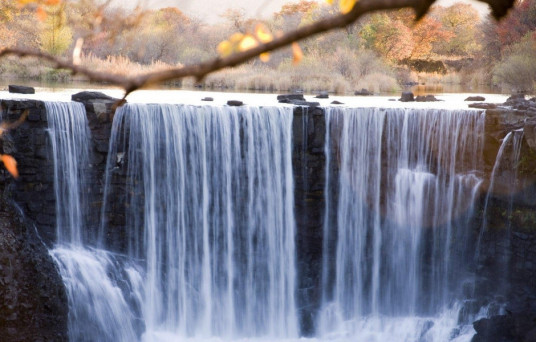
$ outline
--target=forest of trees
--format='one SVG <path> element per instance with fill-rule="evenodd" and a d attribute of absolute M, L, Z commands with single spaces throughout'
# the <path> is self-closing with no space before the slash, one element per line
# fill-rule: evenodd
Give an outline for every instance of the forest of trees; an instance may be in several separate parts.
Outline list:
<path fill-rule="evenodd" d="M 436 6 L 419 22 L 415 23 L 413 10 L 407 9 L 371 14 L 344 29 L 307 39 L 299 44 L 305 56 L 297 66 L 293 64 L 290 48 L 277 51 L 264 61 L 257 60 L 210 75 L 203 80 L 203 86 L 220 89 L 284 91 L 299 88 L 308 91 L 324 90 L 346 94 L 362 87 L 377 92 L 397 91 L 401 85 L 413 82 L 440 83 L 456 83 L 468 86 L 493 85 L 501 86 L 506 91 L 532 91 L 536 86 L 536 0 L 519 0 L 516 7 L 500 23 L 491 17 L 480 18 L 479 14 L 471 5 L 460 3 L 447 7 Z M 92 0 L 78 0 L 68 1 L 46 0 L 36 15 L 35 8 L 14 5 L 14 0 L 0 2 L 0 47 L 14 47 L 40 50 L 56 56 L 71 56 L 76 48 L 81 46 L 82 63 L 90 67 L 121 74 L 141 73 L 151 70 L 198 63 L 217 56 L 217 45 L 234 34 L 253 32 L 259 23 L 275 34 L 289 31 L 332 14 L 338 9 L 321 2 L 304 0 L 286 4 L 270 18 L 262 21 L 246 17 L 241 9 L 229 9 L 222 17 L 220 24 L 208 24 L 186 15 L 177 8 L 167 8 L 156 10 L 127 10 L 102 5 Z M 0 60 L 0 77 L 58 81 L 70 81 L 74 78 L 68 72 L 11 57 Z M 182 85 L 193 86 L 193 81 Z"/>

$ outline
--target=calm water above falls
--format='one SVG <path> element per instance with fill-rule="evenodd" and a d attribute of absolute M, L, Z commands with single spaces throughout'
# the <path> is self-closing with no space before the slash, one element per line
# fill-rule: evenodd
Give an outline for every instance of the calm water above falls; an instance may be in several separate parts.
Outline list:
<path fill-rule="evenodd" d="M 55 177 L 58 206 L 58 245 L 51 253 L 56 259 L 69 292 L 70 310 L 71 341 L 298 340 L 300 335 L 295 297 L 296 290 L 295 229 L 291 145 L 292 111 L 290 107 L 199 107 L 184 105 L 126 105 L 116 114 L 108 162 L 107 191 L 117 191 L 108 183 L 122 167 L 129 190 L 126 194 L 128 237 L 128 254 L 119 255 L 106 251 L 106 241 L 80 231 L 84 225 L 84 191 L 78 191 L 84 182 L 83 165 L 89 163 L 79 144 L 89 144 L 83 108 L 74 103 L 47 105 L 56 169 Z M 323 270 L 323 307 L 318 317 L 315 340 L 359 341 L 469 341 L 474 332 L 469 321 L 457 321 L 464 300 L 459 289 L 470 276 L 456 272 L 465 248 L 453 243 L 463 240 L 481 182 L 480 176 L 472 171 L 479 167 L 482 145 L 476 133 L 483 128 L 483 114 L 478 111 L 331 108 L 326 111 L 329 125 L 326 149 L 329 165 L 336 165 L 337 172 L 328 173 L 328 184 L 337 184 L 336 197 L 327 197 L 329 219 L 325 223 L 324 238 L 338 241 L 332 252 L 325 249 Z M 104 222 L 100 232 L 103 237 L 109 227 Z"/>

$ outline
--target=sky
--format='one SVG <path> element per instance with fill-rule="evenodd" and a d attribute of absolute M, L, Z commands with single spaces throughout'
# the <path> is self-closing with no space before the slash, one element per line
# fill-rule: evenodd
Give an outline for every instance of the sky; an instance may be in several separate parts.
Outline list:
<path fill-rule="evenodd" d="M 230 8 L 237 9 L 241 8 L 245 10 L 246 16 L 255 18 L 270 17 L 273 13 L 278 11 L 284 3 L 295 2 L 299 0 L 204 0 L 138 0 L 150 8 L 173 7 L 177 7 L 187 15 L 196 17 L 210 23 L 214 23 L 223 20 L 220 15 L 226 10 Z M 488 13 L 488 6 L 484 3 L 472 0 L 438 0 L 437 4 L 448 6 L 457 2 L 470 3 L 477 9 L 482 16 Z M 130 4 L 135 2 L 132 0 L 115 0 L 120 3 Z"/>

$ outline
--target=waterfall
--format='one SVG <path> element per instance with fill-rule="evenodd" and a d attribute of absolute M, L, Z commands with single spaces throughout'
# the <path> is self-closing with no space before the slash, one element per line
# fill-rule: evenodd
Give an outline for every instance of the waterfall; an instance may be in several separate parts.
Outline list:
<path fill-rule="evenodd" d="M 490 177 L 489 184 L 484 203 L 481 227 L 477 242 L 475 259 L 479 262 L 482 262 L 481 257 L 486 252 L 482 250 L 483 237 L 486 232 L 494 229 L 502 234 L 501 239 L 501 247 L 504 251 L 501 258 L 496 258 L 494 268 L 501 271 L 504 274 L 508 274 L 508 267 L 510 256 L 509 252 L 511 240 L 511 227 L 512 221 L 511 217 L 516 194 L 519 190 L 518 177 L 518 170 L 524 133 L 523 129 L 519 129 L 508 133 L 504 138 L 497 153 L 496 159 Z M 495 285 L 497 293 L 502 292 L 508 285 L 506 278 L 501 281 L 497 281 Z M 497 225 L 503 225 L 503 229 L 497 230 Z M 497 213 L 497 208 L 501 208 L 502 213 Z M 494 223 L 495 227 L 490 228 L 490 223 Z"/>
<path fill-rule="evenodd" d="M 48 120 L 48 131 L 50 138 L 54 163 L 54 186 L 56 202 L 56 234 L 58 243 L 82 246 L 85 224 L 84 217 L 87 213 L 88 202 L 84 192 L 88 187 L 87 179 L 89 166 L 90 134 L 84 106 L 79 103 L 45 102 Z"/>
<path fill-rule="evenodd" d="M 86 227 L 86 216 L 90 215 L 88 198 L 91 187 L 88 182 L 90 171 L 90 134 L 84 106 L 79 103 L 45 102 L 48 120 L 48 128 L 54 165 L 54 184 L 56 204 L 56 223 L 57 239 L 55 247 L 50 253 L 57 264 L 67 290 L 69 305 L 69 341 L 134 341 L 136 337 L 137 318 L 135 308 L 140 305 L 135 295 L 140 292 L 139 272 L 132 263 L 105 251 L 90 249 L 90 241 L 95 238 L 89 233 L 96 227 Z"/>
<path fill-rule="evenodd" d="M 249 108 L 177 106 L 173 105 L 130 105 L 120 108 L 115 117 L 108 163 L 108 183 L 117 169 L 117 160 L 124 158 L 126 185 L 126 225 L 129 244 L 126 248 L 131 259 L 139 260 L 145 271 L 142 312 L 146 327 L 144 340 L 153 341 L 165 335 L 202 338 L 219 337 L 225 338 L 256 337 L 286 338 L 298 336 L 295 302 L 295 268 L 293 194 L 291 155 L 291 135 L 292 111 L 288 108 Z M 106 202 L 110 205 L 113 193 L 110 189 Z"/>
<path fill-rule="evenodd" d="M 482 164 L 484 113 L 476 111 L 417 110 L 395 109 L 334 109 L 327 109 L 328 135 L 326 150 L 329 163 L 339 163 L 339 173 L 327 177 L 338 177 L 338 197 L 327 199 L 334 218 L 325 222 L 325 239 L 336 233 L 337 245 L 333 255 L 324 255 L 324 274 L 334 274 L 334 281 L 324 283 L 324 304 L 319 324 L 323 336 L 342 334 L 373 341 L 411 341 L 423 339 L 427 341 L 447 341 L 457 336 L 451 332 L 458 326 L 456 307 L 461 283 L 465 275 L 458 272 L 466 252 L 463 245 L 470 233 L 469 222 L 482 180 L 475 172 Z M 340 137 L 336 144 L 331 136 Z M 334 184 L 329 178 L 326 184 Z"/>
<path fill-rule="evenodd" d="M 54 168 L 57 227 L 57 242 L 50 252 L 57 263 L 67 289 L 69 304 L 69 336 L 71 341 L 134 341 L 219 340 L 295 340 L 301 337 L 296 304 L 297 274 L 292 143 L 293 112 L 291 107 L 230 107 L 129 104 L 122 107 L 115 114 L 109 148 L 100 227 L 89 226 L 90 207 L 91 141 L 84 106 L 74 103 L 46 103 Z M 461 315 L 464 303 L 463 283 L 474 281 L 462 265 L 475 256 L 470 244 L 476 202 L 484 183 L 483 168 L 484 113 L 480 111 L 451 111 L 426 109 L 326 108 L 326 175 L 322 265 L 318 272 L 323 304 L 317 317 L 316 339 L 379 341 L 469 341 L 474 332 L 470 324 L 476 316 Z M 293 125 L 303 132 L 303 159 L 309 148 L 307 129 L 318 124 L 305 116 Z M 506 138 L 502 148 L 519 148 L 521 134 L 514 132 Z M 495 166 L 489 189 L 496 189 L 501 174 Z M 305 169 L 299 171 L 304 178 L 308 173 Z"/>

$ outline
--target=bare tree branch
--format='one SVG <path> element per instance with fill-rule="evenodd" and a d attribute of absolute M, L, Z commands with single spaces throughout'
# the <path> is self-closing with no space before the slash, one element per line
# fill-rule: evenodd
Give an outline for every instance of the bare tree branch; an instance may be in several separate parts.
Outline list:
<path fill-rule="evenodd" d="M 262 53 L 276 50 L 287 46 L 297 41 L 332 30 L 347 27 L 365 14 L 378 11 L 408 8 L 413 8 L 419 18 L 426 14 L 435 0 L 362 0 L 357 2 L 351 12 L 323 19 L 310 25 L 304 26 L 280 36 L 269 42 L 242 52 L 236 53 L 224 58 L 216 58 L 206 62 L 160 71 L 152 72 L 134 77 L 129 77 L 94 71 L 84 67 L 42 52 L 12 48 L 0 49 L 0 57 L 11 55 L 22 57 L 34 57 L 51 62 L 58 68 L 71 70 L 75 74 L 80 74 L 85 76 L 91 81 L 103 82 L 123 88 L 126 96 L 133 91 L 171 80 L 187 77 L 195 77 L 198 81 L 211 73 L 225 68 L 239 65 L 258 56 Z M 490 5 L 493 15 L 497 18 L 503 17 L 513 5 L 516 0 L 480 0 Z"/>

